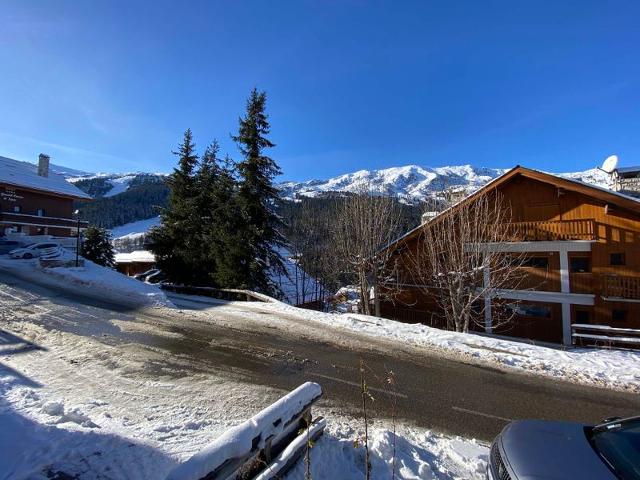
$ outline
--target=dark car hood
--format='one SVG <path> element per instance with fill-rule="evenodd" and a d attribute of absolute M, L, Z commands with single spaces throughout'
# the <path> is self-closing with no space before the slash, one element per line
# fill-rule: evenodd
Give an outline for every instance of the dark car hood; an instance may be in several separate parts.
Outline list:
<path fill-rule="evenodd" d="M 565 422 L 552 422 L 537 420 L 525 420 L 510 423 L 503 431 L 500 440 L 504 460 L 516 475 L 517 480 L 615 480 L 617 479 L 592 448 L 585 433 L 585 425 Z"/>

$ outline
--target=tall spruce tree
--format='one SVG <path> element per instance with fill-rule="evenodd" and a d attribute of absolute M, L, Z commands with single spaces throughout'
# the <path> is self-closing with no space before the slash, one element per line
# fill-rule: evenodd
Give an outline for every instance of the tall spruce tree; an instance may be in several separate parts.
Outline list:
<path fill-rule="evenodd" d="M 150 249 L 155 254 L 157 266 L 163 270 L 172 281 L 188 283 L 194 282 L 200 257 L 198 251 L 201 246 L 198 231 L 201 227 L 201 222 L 197 215 L 195 204 L 198 191 L 195 172 L 198 162 L 191 131 L 189 128 L 184 134 L 183 139 L 177 152 L 173 152 L 178 158 L 178 165 L 168 179 L 167 183 L 170 188 L 168 206 L 161 212 L 161 225 L 151 230 L 149 235 Z"/>
<path fill-rule="evenodd" d="M 239 134 L 232 137 L 243 156 L 243 160 L 237 164 L 239 177 L 238 202 L 244 221 L 241 227 L 243 242 L 238 247 L 238 256 L 242 261 L 238 266 L 238 276 L 245 287 L 277 295 L 277 287 L 270 279 L 269 271 L 284 271 L 283 261 L 277 250 L 285 243 L 280 231 L 283 226 L 280 218 L 275 212 L 279 199 L 278 192 L 273 183 L 276 176 L 282 172 L 274 160 L 264 154 L 265 150 L 275 146 L 266 136 L 271 131 L 266 110 L 266 94 L 254 88 L 247 102 L 245 117 L 239 119 Z"/>
<path fill-rule="evenodd" d="M 196 182 L 198 193 L 196 199 L 197 214 L 200 219 L 201 227 L 199 243 L 201 247 L 199 251 L 200 258 L 196 275 L 201 284 L 220 286 L 226 286 L 233 285 L 233 281 L 218 274 L 222 265 L 228 264 L 226 256 L 233 243 L 229 238 L 229 233 L 233 231 L 235 218 L 237 214 L 234 208 L 234 201 L 235 181 L 227 159 L 224 163 L 218 158 L 219 146 L 215 139 L 204 152 L 196 178 Z"/>
<path fill-rule="evenodd" d="M 115 266 L 115 257 L 109 232 L 107 230 L 93 226 L 89 226 L 85 231 L 81 249 L 81 255 L 85 258 L 99 265 L 112 268 Z"/>

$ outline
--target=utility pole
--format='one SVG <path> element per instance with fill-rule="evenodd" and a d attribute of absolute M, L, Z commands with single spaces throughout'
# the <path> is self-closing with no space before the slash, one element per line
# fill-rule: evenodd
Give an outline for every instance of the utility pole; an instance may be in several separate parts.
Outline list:
<path fill-rule="evenodd" d="M 77 268 L 79 265 L 79 260 L 80 238 L 80 214 L 79 210 L 75 210 L 73 215 L 76 215 L 77 219 L 77 228 L 76 249 L 76 254 L 75 267 Z"/>

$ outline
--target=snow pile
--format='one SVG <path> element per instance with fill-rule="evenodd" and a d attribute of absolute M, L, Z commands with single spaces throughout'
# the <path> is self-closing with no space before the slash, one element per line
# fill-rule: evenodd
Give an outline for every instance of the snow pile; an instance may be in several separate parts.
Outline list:
<path fill-rule="evenodd" d="M 262 308 L 278 309 L 289 314 L 371 336 L 437 350 L 446 355 L 537 375 L 551 377 L 572 382 L 626 391 L 640 392 L 640 352 L 632 351 L 580 348 L 566 350 L 534 345 L 510 340 L 469 333 L 467 334 L 441 330 L 420 324 L 409 324 L 382 318 L 357 314 L 332 314 L 301 309 L 281 304 L 269 304 Z"/>
<path fill-rule="evenodd" d="M 214 471 L 230 459 L 241 458 L 250 454 L 253 449 L 263 449 L 267 438 L 278 438 L 281 434 L 286 433 L 285 428 L 291 420 L 322 394 L 321 386 L 316 383 L 307 382 L 288 394 L 247 421 L 227 431 L 204 449 L 176 468 L 169 475 L 166 480 L 197 480 Z M 259 438 L 258 445 L 254 445 L 255 438 Z"/>
<path fill-rule="evenodd" d="M 371 478 L 376 479 L 391 478 L 394 470 L 396 479 L 420 479 L 425 480 L 448 479 L 462 479 L 467 480 L 484 479 L 488 457 L 488 448 L 472 440 L 444 436 L 430 431 L 420 431 L 406 427 L 401 429 L 401 434 L 397 435 L 385 428 L 378 427 L 370 431 L 369 446 L 371 462 Z M 354 445 L 354 439 L 358 434 L 349 425 L 343 424 L 333 425 L 329 424 L 326 433 L 319 439 L 310 452 L 312 479 L 364 479 L 365 453 L 363 445 Z M 294 479 L 304 478 L 305 466 L 301 460 L 289 473 L 287 478 Z"/>
<path fill-rule="evenodd" d="M 357 312 L 360 304 L 360 299 L 359 288 L 356 286 L 350 285 L 345 287 L 341 287 L 333 296 L 330 300 L 332 310 L 336 312 L 343 313 Z"/>
<path fill-rule="evenodd" d="M 157 286 L 144 283 L 122 274 L 112 269 L 100 266 L 90 261 L 85 259 L 83 267 L 65 267 L 41 268 L 38 259 L 28 260 L 17 260 L 11 259 L 6 256 L 0 256 L 0 268 L 33 282 L 67 290 L 71 292 L 103 300 L 109 300 L 117 303 L 138 307 L 159 306 L 172 307 L 171 303 Z M 65 256 L 70 258 L 72 254 L 66 250 Z"/>

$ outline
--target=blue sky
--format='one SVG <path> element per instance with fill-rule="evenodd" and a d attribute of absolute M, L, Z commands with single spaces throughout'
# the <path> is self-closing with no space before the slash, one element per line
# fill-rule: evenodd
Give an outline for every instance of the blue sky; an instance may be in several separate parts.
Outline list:
<path fill-rule="evenodd" d="M 592 168 L 613 152 L 627 165 L 640 163 L 640 26 L 640 2 L 599 1 L 410 2 L 348 1 L 169 2 L 165 1 L 42 1 L 2 0 L 0 20 L 0 155 L 33 161 L 41 151 L 50 154 L 55 163 L 90 171 L 170 171 L 176 161 L 171 153 L 185 128 L 191 127 L 200 148 L 217 137 L 224 151 L 238 159 L 238 152 L 230 139 L 252 86 L 267 90 L 273 140 L 278 146 L 270 152 L 284 170 L 283 179 L 322 178 L 356 170 L 413 164 L 432 166 L 469 163 L 477 166 L 508 167 L 519 164 L 556 172 Z"/>

